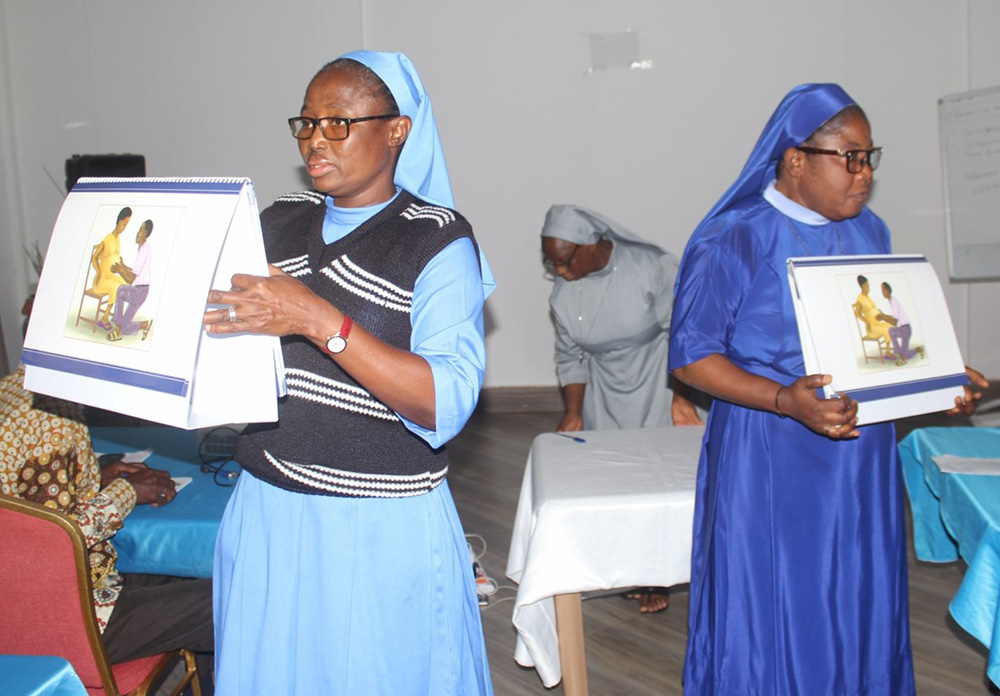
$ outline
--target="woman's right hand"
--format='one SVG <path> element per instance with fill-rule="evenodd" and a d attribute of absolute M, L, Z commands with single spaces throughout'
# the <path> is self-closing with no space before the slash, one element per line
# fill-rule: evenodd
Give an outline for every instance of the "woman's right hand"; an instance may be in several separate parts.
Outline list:
<path fill-rule="evenodd" d="M 142 469 L 129 475 L 127 480 L 136 491 L 136 504 L 148 504 L 154 507 L 159 507 L 172 501 L 176 495 L 176 487 L 168 471 L 161 470 L 144 467 Z"/>
<path fill-rule="evenodd" d="M 861 433 L 856 429 L 858 404 L 845 394 L 837 398 L 821 399 L 816 395 L 816 391 L 831 382 L 832 376 L 823 374 L 813 374 L 799 378 L 790 385 L 783 387 L 776 399 L 776 405 L 782 414 L 793 418 L 817 433 L 836 440 L 857 438 Z"/>
<path fill-rule="evenodd" d="M 141 463 L 128 463 L 119 461 L 107 464 L 101 467 L 101 489 L 108 487 L 116 478 L 123 478 L 132 486 L 136 493 L 136 504 L 149 504 L 154 507 L 158 507 L 172 501 L 176 495 L 176 488 L 169 472 L 151 468 Z"/>

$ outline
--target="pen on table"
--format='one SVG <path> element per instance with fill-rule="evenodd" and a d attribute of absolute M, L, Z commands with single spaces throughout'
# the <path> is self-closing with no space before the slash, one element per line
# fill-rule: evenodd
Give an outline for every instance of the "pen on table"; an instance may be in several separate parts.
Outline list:
<path fill-rule="evenodd" d="M 573 440 L 575 442 L 582 443 L 586 443 L 586 440 L 580 437 L 571 435 L 561 432 L 557 432 L 553 434 L 555 434 L 562 437 Z"/>

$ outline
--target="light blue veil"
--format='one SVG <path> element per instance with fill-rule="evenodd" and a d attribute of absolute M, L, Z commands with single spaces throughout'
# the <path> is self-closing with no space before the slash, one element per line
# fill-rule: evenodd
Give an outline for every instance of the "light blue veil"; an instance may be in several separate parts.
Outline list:
<path fill-rule="evenodd" d="M 396 101 L 401 114 L 409 117 L 412 122 L 411 130 L 397 162 L 394 179 L 395 184 L 415 196 L 430 203 L 454 209 L 454 199 L 441 142 L 434 117 L 430 99 L 414 66 L 404 54 L 367 51 L 355 51 L 340 56 L 362 63 L 378 75 L 389 89 Z M 479 254 L 485 294 L 488 296 L 497 283 L 480 245 Z"/>

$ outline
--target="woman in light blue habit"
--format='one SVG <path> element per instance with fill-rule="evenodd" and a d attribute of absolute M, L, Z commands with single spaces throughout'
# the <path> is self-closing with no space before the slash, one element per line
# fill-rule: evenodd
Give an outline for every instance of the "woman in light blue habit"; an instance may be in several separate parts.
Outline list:
<path fill-rule="evenodd" d="M 214 334 L 249 332 L 281 336 L 288 393 L 279 406 L 279 422 L 248 427 L 237 446 L 236 457 L 245 467 L 220 529 L 214 572 L 218 694 L 342 694 L 346 696 L 491 695 L 492 690 L 468 548 L 446 480 L 447 456 L 443 445 L 461 429 L 476 404 L 485 366 L 482 307 L 495 282 L 467 221 L 456 212 L 431 105 L 415 69 L 404 55 L 362 51 L 345 55 L 322 68 L 310 82 L 300 114 L 288 122 L 316 190 L 283 196 L 261 214 L 271 277 L 234 276 L 231 292 L 211 292 L 209 302 L 229 306 L 205 313 L 205 329 Z"/>

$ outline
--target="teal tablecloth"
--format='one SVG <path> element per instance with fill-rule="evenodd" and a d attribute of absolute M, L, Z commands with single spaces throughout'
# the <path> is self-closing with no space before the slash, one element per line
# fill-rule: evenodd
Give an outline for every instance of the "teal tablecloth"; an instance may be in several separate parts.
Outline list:
<path fill-rule="evenodd" d="M 48 656 L 0 655 L 0 696 L 87 696 L 87 691 L 68 661 L 60 657 Z"/>
<path fill-rule="evenodd" d="M 156 508 L 147 505 L 137 506 L 111 541 L 118 552 L 118 571 L 126 573 L 164 574 L 186 577 L 211 577 L 215 541 L 223 512 L 232 491 L 231 487 L 217 485 L 213 474 L 200 471 L 196 432 L 164 427 L 140 427 L 136 428 L 91 428 L 91 437 L 95 451 L 102 453 L 130 452 L 152 446 L 154 453 L 145 461 L 148 466 L 169 471 L 171 475 L 189 477 L 193 479 L 169 504 Z M 239 470 L 232 463 L 225 468 Z"/>
<path fill-rule="evenodd" d="M 994 428 L 928 428 L 915 430 L 899 443 L 899 452 L 912 510 L 915 552 L 918 559 L 936 562 L 954 561 L 961 557 L 969 566 L 949 609 L 958 624 L 990 650 L 987 674 L 995 684 L 1000 684 L 1000 476 L 953 474 L 942 473 L 931 458 L 940 455 L 980 458 L 1000 458 L 1000 429 Z"/>

